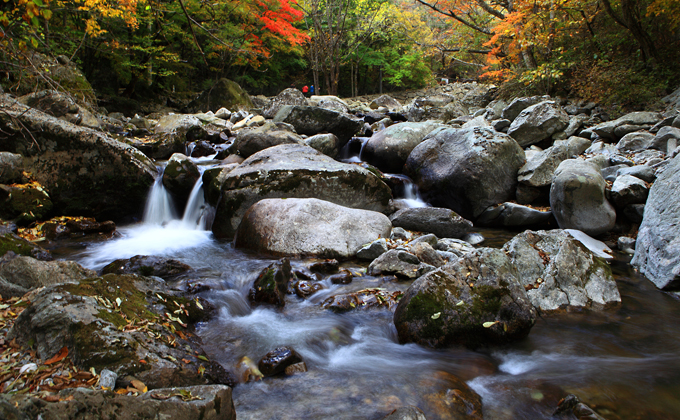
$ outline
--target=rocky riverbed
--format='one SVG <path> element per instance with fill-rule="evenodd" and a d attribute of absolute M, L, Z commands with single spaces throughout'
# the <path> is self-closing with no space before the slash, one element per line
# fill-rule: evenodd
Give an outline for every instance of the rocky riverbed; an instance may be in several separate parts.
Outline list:
<path fill-rule="evenodd" d="M 456 83 L 405 104 L 385 95 L 368 102 L 327 97 L 306 98 L 294 88 L 239 108 L 232 99 L 209 99 L 214 108 L 191 114 L 120 115 L 86 114 L 56 92 L 46 91 L 23 98 L 0 96 L 2 219 L 0 278 L 2 328 L 0 370 L 0 413 L 17 418 L 157 418 L 426 418 L 430 419 L 669 418 L 680 415 L 671 386 L 680 368 L 669 356 L 678 345 L 672 321 L 680 314 L 674 293 L 679 265 L 676 238 L 679 114 L 675 103 L 662 112 L 635 112 L 613 120 L 595 104 L 545 97 L 493 100 L 494 86 Z M 648 383 L 644 391 L 631 383 Z"/>

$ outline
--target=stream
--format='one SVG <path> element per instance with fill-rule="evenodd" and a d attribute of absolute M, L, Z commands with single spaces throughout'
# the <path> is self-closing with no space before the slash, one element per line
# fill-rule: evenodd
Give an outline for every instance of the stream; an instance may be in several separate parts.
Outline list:
<path fill-rule="evenodd" d="M 52 250 L 55 258 L 75 260 L 89 268 L 99 269 L 115 259 L 143 255 L 157 255 L 176 259 L 194 268 L 184 277 L 209 287 L 199 294 L 218 308 L 218 316 L 196 327 L 209 357 L 231 371 L 245 355 L 255 362 L 279 345 L 292 346 L 305 360 L 309 372 L 236 385 L 233 395 L 238 419 L 380 419 L 397 407 L 414 404 L 422 409 L 429 420 L 453 418 L 446 406 L 446 391 L 462 379 L 482 397 L 484 419 L 550 419 L 561 397 L 573 392 L 607 419 L 680 419 L 680 338 L 680 303 L 674 296 L 661 292 L 629 266 L 630 257 L 619 254 L 612 264 L 622 298 L 622 305 L 601 313 L 579 312 L 539 317 L 527 339 L 507 347 L 478 351 L 459 348 L 434 350 L 413 344 L 399 345 L 389 309 L 358 310 L 338 315 L 319 306 L 326 297 L 372 287 L 406 291 L 408 281 L 388 281 L 363 274 L 368 264 L 345 262 L 341 266 L 357 274 L 350 284 L 336 285 L 322 279 L 324 289 L 305 300 L 288 294 L 285 308 L 251 307 L 246 294 L 260 271 L 274 260 L 234 249 L 230 242 L 215 240 L 210 231 L 210 211 L 202 200 L 202 185 L 197 185 L 182 216 L 175 211 L 160 181 L 151 190 L 143 222 L 118 228 L 118 236 L 109 240 L 65 241 Z M 499 247 L 518 232 L 477 229 L 487 240 L 480 245 Z M 314 260 L 292 260 L 293 267 L 304 267 Z M 405 199 L 417 201 L 417 194 L 410 189 Z M 213 164 L 208 158 L 200 162 L 203 169 Z"/>

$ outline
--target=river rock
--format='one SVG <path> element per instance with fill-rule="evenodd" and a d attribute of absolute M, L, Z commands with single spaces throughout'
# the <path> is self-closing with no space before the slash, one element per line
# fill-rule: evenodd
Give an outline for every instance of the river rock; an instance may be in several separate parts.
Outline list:
<path fill-rule="evenodd" d="M 405 251 L 393 249 L 388 251 L 372 261 L 367 270 L 367 274 L 374 276 L 392 274 L 400 278 L 411 279 L 417 278 L 434 269 L 434 267 L 427 264 L 423 264 L 415 255 Z"/>
<path fill-rule="evenodd" d="M 377 212 L 345 207 L 330 202 L 312 198 L 290 198 L 288 199 L 265 199 L 257 202 L 246 211 L 236 233 L 233 245 L 237 248 L 245 248 L 276 255 L 312 255 L 327 258 L 344 258 L 353 257 L 364 245 L 381 237 L 389 237 L 392 226 L 387 216 Z"/>
<path fill-rule="evenodd" d="M 318 134 L 314 136 L 309 137 L 302 140 L 303 143 L 328 156 L 335 159 L 339 152 L 341 143 L 338 137 L 330 132 L 326 134 Z"/>
<path fill-rule="evenodd" d="M 550 185 L 552 182 L 554 172 L 561 162 L 569 158 L 570 156 L 567 145 L 562 142 L 556 142 L 554 145 L 543 151 L 533 154 L 519 170 L 518 175 L 518 181 L 523 184 L 533 187 L 542 187 Z"/>
<path fill-rule="evenodd" d="M 260 371 L 265 377 L 272 376 L 283 373 L 286 369 L 289 366 L 303 361 L 302 357 L 293 349 L 291 347 L 284 346 L 278 347 L 264 355 L 257 364 Z"/>
<path fill-rule="evenodd" d="M 470 221 L 461 217 L 450 209 L 433 207 L 422 207 L 418 208 L 408 208 L 400 210 L 389 217 L 393 226 L 400 227 L 410 230 L 435 234 L 438 238 L 460 238 L 466 234 L 472 229 L 473 225 Z"/>
<path fill-rule="evenodd" d="M 525 160 L 524 152 L 513 138 L 489 128 L 476 127 L 468 129 L 448 129 L 440 132 L 430 139 L 424 141 L 414 148 L 405 165 L 405 173 L 411 177 L 418 186 L 425 201 L 437 207 L 450 208 L 464 218 L 471 219 L 482 213 L 487 207 L 512 199 L 517 181 L 517 173 Z"/>
<path fill-rule="evenodd" d="M 154 276 L 166 279 L 176 276 L 190 270 L 191 267 L 177 260 L 158 256 L 138 255 L 128 259 L 118 259 L 106 265 L 102 269 L 102 274 L 136 274 L 144 276 Z"/>
<path fill-rule="evenodd" d="M 289 284 L 295 277 L 291 270 L 290 259 L 284 258 L 271 264 L 261 271 L 249 292 L 249 298 L 252 303 L 262 303 L 279 306 L 285 306 L 285 296 L 288 290 Z"/>
<path fill-rule="evenodd" d="M 390 173 L 402 173 L 403 166 L 412 150 L 431 132 L 442 125 L 438 123 L 430 121 L 425 122 L 409 122 L 392 125 L 374 134 L 369 139 L 362 149 L 361 158 L 385 172 Z"/>
<path fill-rule="evenodd" d="M 194 301 L 174 295 L 162 281 L 146 277 L 107 274 L 101 277 L 93 277 L 81 280 L 79 284 L 65 284 L 50 286 L 40 291 L 31 299 L 31 303 L 17 319 L 8 336 L 23 345 L 34 341 L 37 356 L 44 361 L 58 353 L 63 347 L 67 347 L 69 358 L 81 369 L 112 370 L 120 376 L 132 375 L 147 385 L 149 389 L 173 386 L 201 385 L 211 383 L 231 383 L 229 376 L 218 364 L 204 361 L 196 355 L 202 355 L 202 351 L 195 343 L 165 329 L 159 324 L 170 321 L 177 330 L 183 329 L 180 323 L 167 318 L 166 312 L 186 325 L 204 320 L 208 313 L 207 309 L 201 309 Z M 178 345 L 174 347 L 163 340 L 151 339 L 148 334 L 152 331 L 171 338 Z M 123 331 L 122 327 L 131 323 L 142 326 L 131 331 Z M 174 313 L 182 305 L 186 312 Z M 201 375 L 198 370 L 201 365 L 206 371 Z M 202 306 L 208 309 L 208 303 L 203 300 Z M 190 364 L 183 363 L 182 359 L 190 360 Z"/>
<path fill-rule="evenodd" d="M 324 109 L 345 114 L 349 113 L 349 109 L 348 105 L 345 101 L 341 99 L 336 96 L 330 95 L 325 95 L 321 96 L 315 95 L 311 97 L 310 96 L 309 101 L 310 105 Z"/>
<path fill-rule="evenodd" d="M 281 92 L 271 100 L 269 104 L 263 111 L 262 115 L 266 118 L 272 119 L 283 106 L 290 105 L 297 105 L 304 106 L 308 105 L 308 102 L 304 95 L 300 90 L 293 88 L 287 88 Z"/>
<path fill-rule="evenodd" d="M 459 257 L 461 257 L 466 254 L 475 250 L 475 248 L 469 243 L 463 240 L 457 239 L 447 238 L 443 238 L 438 240 L 435 246 L 435 249 L 446 252 L 454 254 Z"/>
<path fill-rule="evenodd" d="M 52 260 L 52 256 L 48 250 L 44 249 L 32 242 L 20 237 L 11 231 L 6 231 L 3 225 L 0 235 L 0 257 L 4 256 L 9 252 L 18 255 L 29 256 L 42 261 L 48 261 Z M 16 225 L 9 225 L 13 226 L 16 231 Z"/>
<path fill-rule="evenodd" d="M 94 217 L 105 220 L 117 220 L 125 216 L 141 214 L 149 188 L 153 183 L 156 172 L 155 165 L 139 151 L 96 131 L 71 124 L 18 104 L 6 95 L 0 95 L 0 103 L 5 111 L 0 116 L 0 128 L 7 136 L 3 143 L 4 150 L 25 155 L 26 170 L 48 191 L 56 213 L 67 215 L 72 214 Z M 27 141 L 22 132 L 22 128 L 14 121 L 20 121 L 24 127 L 32 132 L 34 140 Z"/>
<path fill-rule="evenodd" d="M 81 418 L 94 419 L 108 419 L 112 420 L 135 419 L 232 420 L 237 419 L 232 399 L 232 388 L 224 385 L 204 385 L 197 386 L 154 389 L 139 396 L 125 395 L 117 395 L 110 391 L 92 391 L 80 388 L 62 391 L 60 401 L 48 403 L 38 398 L 24 397 L 16 402 L 19 410 L 30 415 L 25 418 L 35 419 L 68 420 Z"/>
<path fill-rule="evenodd" d="M 202 176 L 196 164 L 189 158 L 183 154 L 179 153 L 175 153 L 171 157 L 163 173 L 163 184 L 167 190 L 171 193 L 176 200 L 179 208 L 183 208 L 196 182 Z"/>
<path fill-rule="evenodd" d="M 544 101 L 528 107 L 520 112 L 520 114 L 514 119 L 507 132 L 513 138 L 523 147 L 540 142 L 565 129 L 569 123 L 569 117 L 559 105 L 556 101 Z"/>
<path fill-rule="evenodd" d="M 85 268 L 73 261 L 41 261 L 28 256 L 16 256 L 15 258 L 0 260 L 0 294 L 5 299 L 17 296 L 19 297 L 34 289 L 60 283 L 75 283 L 86 278 L 96 276 L 95 272 Z"/>
<path fill-rule="evenodd" d="M 204 157 L 216 154 L 217 152 L 216 150 L 210 142 L 204 140 L 200 140 L 195 142 L 192 150 L 191 151 L 191 157 Z"/>
<path fill-rule="evenodd" d="M 663 152 L 669 154 L 680 144 L 680 128 L 669 126 L 660 129 L 656 134 L 650 146 Z"/>
<path fill-rule="evenodd" d="M 334 312 L 341 313 L 357 309 L 363 309 L 386 308 L 392 311 L 403 293 L 401 291 L 391 292 L 384 289 L 364 289 L 358 291 L 344 294 L 334 295 L 324 300 L 321 305 L 324 309 L 328 309 Z"/>
<path fill-rule="evenodd" d="M 501 117 L 510 121 L 514 121 L 514 120 L 523 110 L 540 102 L 544 101 L 550 97 L 544 96 L 534 96 L 532 97 L 528 97 L 516 98 L 501 111 Z"/>
<path fill-rule="evenodd" d="M 324 288 L 320 283 L 308 280 L 299 280 L 293 283 L 292 287 L 296 295 L 301 298 L 306 298 L 321 290 Z"/>
<path fill-rule="evenodd" d="M 427 420 L 424 413 L 416 406 L 408 406 L 406 407 L 401 407 L 391 412 L 390 414 L 383 418 L 383 420 Z"/>
<path fill-rule="evenodd" d="M 281 145 L 266 149 L 251 156 L 238 167 L 212 180 L 219 186 L 209 187 L 221 190 L 222 194 L 217 203 L 210 203 L 217 206 L 212 232 L 219 238 L 231 238 L 235 234 L 242 217 L 248 208 L 259 200 L 267 198 L 316 198 L 329 201 L 342 206 L 382 212 L 387 212 L 391 193 L 390 188 L 372 172 L 357 165 L 340 163 L 307 146 L 301 145 Z"/>
<path fill-rule="evenodd" d="M 397 100 L 388 95 L 382 95 L 370 101 L 369 108 L 374 110 L 383 107 L 388 109 L 389 111 L 396 112 L 400 111 L 402 108 L 402 104 Z"/>
<path fill-rule="evenodd" d="M 620 151 L 624 153 L 630 153 L 640 151 L 649 148 L 652 144 L 655 138 L 653 134 L 646 132 L 636 131 L 623 136 L 616 145 L 616 148 Z"/>
<path fill-rule="evenodd" d="M 680 184 L 680 157 L 675 157 L 670 160 L 667 167 L 651 187 L 644 211 L 644 215 L 638 234 L 634 257 L 630 263 L 634 266 L 660 289 L 676 290 L 680 285 L 680 219 L 680 194 L 677 189 Z"/>
<path fill-rule="evenodd" d="M 536 312 L 520 282 L 518 271 L 507 256 L 500 249 L 482 248 L 466 254 L 461 258 L 414 281 L 398 304 L 394 319 L 400 343 L 413 342 L 435 348 L 461 345 L 472 348 L 510 343 L 526 337 L 535 322 Z"/>
<path fill-rule="evenodd" d="M 628 166 L 618 169 L 616 175 L 617 177 L 625 175 L 630 175 L 640 179 L 646 182 L 651 183 L 655 180 L 656 177 L 654 168 L 647 165 L 633 165 L 635 166 L 628 167 Z"/>
<path fill-rule="evenodd" d="M 185 108 L 187 112 L 197 112 L 216 111 L 223 107 L 231 110 L 238 109 L 249 109 L 254 107 L 252 100 L 246 91 L 244 91 L 240 85 L 233 81 L 225 78 L 221 78 L 211 87 L 203 92 Z"/>
<path fill-rule="evenodd" d="M 477 218 L 476 223 L 482 226 L 498 226 L 509 227 L 536 226 L 546 224 L 553 220 L 552 211 L 543 211 L 519 204 L 507 202 L 494 207 L 490 207 Z"/>
<path fill-rule="evenodd" d="M 360 131 L 363 126 L 363 121 L 351 117 L 343 113 L 318 107 L 308 106 L 294 106 L 288 105 L 281 108 L 274 118 L 274 122 L 284 122 L 293 125 L 297 133 L 308 135 L 314 135 L 325 132 L 335 134 L 340 140 L 343 147 L 355 133 Z"/>
<path fill-rule="evenodd" d="M 607 200 L 605 196 L 606 183 L 597 167 L 585 161 L 574 159 L 569 159 L 561 163 L 555 173 L 555 177 L 550 192 L 550 203 L 552 212 L 561 229 L 575 229 L 580 230 L 591 236 L 595 236 L 611 230 L 614 226 L 616 218 L 615 210 Z"/>
<path fill-rule="evenodd" d="M 295 131 L 292 125 L 284 123 L 276 123 L 269 121 L 262 126 L 251 130 L 240 130 L 229 150 L 233 153 L 237 152 L 241 156 L 246 158 L 260 151 L 270 147 L 282 144 L 300 144 L 302 139 Z"/>
<path fill-rule="evenodd" d="M 7 152 L 0 152 L 0 184 L 9 184 L 21 182 L 24 178 L 22 173 L 23 169 L 23 157 L 19 154 Z"/>
<path fill-rule="evenodd" d="M 503 249 L 517 268 L 520 281 L 533 305 L 541 311 L 555 311 L 561 309 L 576 309 L 583 308 L 600 310 L 609 304 L 621 302 L 621 298 L 610 267 L 603 259 L 596 256 L 564 230 L 552 230 L 550 231 L 526 231 L 516 236 L 504 245 Z"/>
<path fill-rule="evenodd" d="M 644 204 L 646 201 L 649 189 L 644 181 L 631 175 L 622 175 L 617 177 L 612 186 L 610 194 L 611 199 L 617 208 L 622 209 L 631 204 Z"/>
<path fill-rule="evenodd" d="M 80 105 L 70 96 L 64 93 L 53 90 L 43 90 L 20 97 L 19 102 L 44 112 L 47 114 L 71 123 L 82 126 L 92 128 L 100 128 L 101 122 L 92 113 L 88 108 Z"/>
<path fill-rule="evenodd" d="M 619 137 L 615 136 L 615 129 L 620 126 L 627 125 L 633 125 L 642 126 L 647 125 L 652 126 L 661 120 L 661 115 L 656 112 L 649 112 L 643 111 L 641 112 L 633 112 L 625 115 L 615 120 L 605 122 L 590 128 L 591 131 L 600 137 L 609 141 L 618 141 Z"/>
<path fill-rule="evenodd" d="M 44 220 L 50 217 L 53 207 L 53 203 L 47 192 L 40 186 L 30 183 L 25 184 L 0 185 L 0 217 L 7 220 L 13 220 L 18 224 L 24 226 L 39 220 Z"/>
<path fill-rule="evenodd" d="M 423 263 L 437 268 L 445 265 L 447 261 L 428 243 L 424 242 L 415 242 L 408 245 L 410 246 L 407 248 Z"/>
<path fill-rule="evenodd" d="M 358 259 L 371 261 L 388 251 L 387 242 L 385 238 L 380 238 L 368 244 L 364 245 L 358 252 L 357 250 L 356 256 Z"/>

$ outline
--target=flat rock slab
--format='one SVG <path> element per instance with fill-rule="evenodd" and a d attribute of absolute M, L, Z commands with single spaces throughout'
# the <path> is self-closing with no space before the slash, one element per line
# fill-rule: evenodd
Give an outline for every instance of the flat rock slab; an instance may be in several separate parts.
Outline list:
<path fill-rule="evenodd" d="M 311 255 L 328 258 L 344 258 L 353 257 L 364 245 L 382 237 L 389 237 L 392 226 L 387 216 L 377 212 L 349 208 L 318 199 L 294 199 L 268 199 L 262 200 L 251 206 L 245 214 L 237 232 L 234 242 L 236 248 L 245 248 L 276 255 Z"/>
<path fill-rule="evenodd" d="M 430 207 L 422 207 L 418 208 L 412 208 L 402 209 L 390 216 L 390 219 L 394 227 L 401 227 L 405 229 L 435 234 L 439 238 L 460 238 L 467 234 L 473 226 L 472 222 L 460 216 L 452 210 L 444 208 Z"/>

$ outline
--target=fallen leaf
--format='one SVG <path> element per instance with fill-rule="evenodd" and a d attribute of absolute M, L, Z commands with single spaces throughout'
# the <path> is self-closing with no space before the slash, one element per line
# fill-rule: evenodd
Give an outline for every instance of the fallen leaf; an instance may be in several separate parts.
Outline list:
<path fill-rule="evenodd" d="M 484 328 L 489 328 L 493 326 L 494 325 L 498 324 L 501 321 L 494 321 L 492 322 L 484 322 L 483 325 Z"/>
<path fill-rule="evenodd" d="M 435 313 L 435 314 L 431 316 L 431 319 L 435 320 L 439 318 L 441 314 L 441 312 L 439 312 Z"/>
<path fill-rule="evenodd" d="M 130 380 L 130 384 L 140 393 L 144 393 L 148 391 L 148 389 L 146 385 L 142 382 L 136 379 Z"/>
<path fill-rule="evenodd" d="M 53 364 L 62 360 L 68 356 L 68 349 L 65 345 L 56 355 L 44 362 L 45 365 Z"/>

